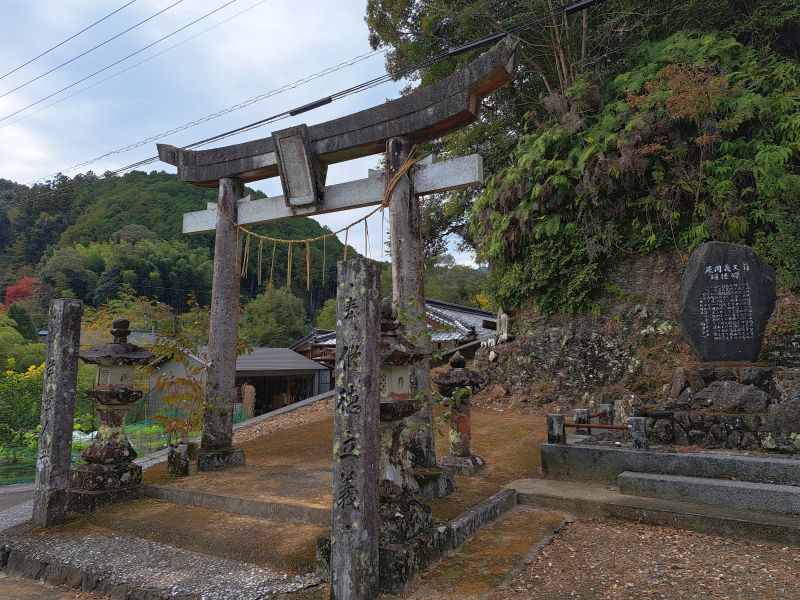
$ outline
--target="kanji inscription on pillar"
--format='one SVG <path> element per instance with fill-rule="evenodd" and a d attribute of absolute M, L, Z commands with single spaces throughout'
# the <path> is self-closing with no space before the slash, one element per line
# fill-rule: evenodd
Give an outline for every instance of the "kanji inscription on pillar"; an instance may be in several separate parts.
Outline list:
<path fill-rule="evenodd" d="M 379 449 L 380 297 L 381 264 L 367 258 L 338 263 L 338 298 L 333 463 L 333 501 L 331 543 L 331 597 L 337 600 L 367 600 L 378 596 L 379 478 L 380 453 Z"/>
<path fill-rule="evenodd" d="M 699 247 L 691 256 L 683 278 L 678 320 L 684 336 L 702 361 L 756 361 L 760 352 L 767 323 L 776 306 L 776 278 L 774 270 L 761 260 L 751 247 L 720 242 L 708 242 Z"/>

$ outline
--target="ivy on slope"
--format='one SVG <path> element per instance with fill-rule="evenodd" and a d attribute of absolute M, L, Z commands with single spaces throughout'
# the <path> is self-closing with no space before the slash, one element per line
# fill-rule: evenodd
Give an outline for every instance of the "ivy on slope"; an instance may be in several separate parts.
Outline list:
<path fill-rule="evenodd" d="M 784 284 L 800 287 L 800 217 L 798 211 L 800 200 L 800 67 L 796 61 L 784 59 L 719 35 L 681 32 L 659 43 L 640 45 L 634 67 L 601 87 L 581 79 L 563 94 L 554 93 L 542 100 L 549 116 L 544 124 L 520 137 L 511 164 L 492 179 L 472 210 L 469 224 L 479 244 L 479 256 L 493 266 L 489 287 L 495 301 L 509 307 L 534 304 L 541 312 L 577 312 L 596 307 L 595 300 L 602 287 L 605 270 L 619 252 L 651 252 L 666 248 L 687 253 L 704 241 L 713 239 L 753 244 L 777 269 Z"/>

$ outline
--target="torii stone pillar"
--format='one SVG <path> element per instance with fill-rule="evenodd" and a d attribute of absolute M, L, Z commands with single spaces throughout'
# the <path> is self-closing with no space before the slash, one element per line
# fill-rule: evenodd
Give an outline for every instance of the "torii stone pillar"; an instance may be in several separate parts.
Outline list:
<path fill-rule="evenodd" d="M 429 348 L 427 328 L 424 291 L 421 228 L 421 215 L 419 201 L 412 191 L 410 177 L 404 176 L 398 183 L 391 197 L 389 206 L 393 292 L 393 301 L 401 312 L 400 319 L 405 327 L 409 340 L 424 351 Z M 437 466 L 431 409 L 429 405 L 408 420 L 418 427 L 409 448 L 412 455 L 412 465 L 416 467 L 433 468 Z M 387 141 L 388 180 L 392 178 L 409 157 L 412 147 L 412 141 L 398 137 Z M 427 402 L 431 395 L 430 380 L 430 360 L 426 358 L 412 366 L 411 382 L 414 389 L 424 396 L 423 401 Z"/>
<path fill-rule="evenodd" d="M 244 184 L 239 178 L 221 178 L 219 182 L 210 319 L 208 354 L 209 365 L 206 374 L 206 407 L 203 420 L 201 448 L 198 458 L 198 471 L 215 470 L 244 464 L 243 450 L 232 448 L 233 429 L 232 418 L 234 404 L 236 400 L 235 378 L 237 351 L 240 286 L 240 253 L 238 232 L 235 224 L 237 217 L 237 201 L 244 196 Z"/>
<path fill-rule="evenodd" d="M 56 299 L 50 303 L 46 363 L 43 388 L 41 422 L 36 469 L 32 523 L 37 527 L 50 527 L 64 522 L 68 515 L 68 492 L 70 477 L 71 449 L 76 389 L 82 306 L 80 300 Z"/>

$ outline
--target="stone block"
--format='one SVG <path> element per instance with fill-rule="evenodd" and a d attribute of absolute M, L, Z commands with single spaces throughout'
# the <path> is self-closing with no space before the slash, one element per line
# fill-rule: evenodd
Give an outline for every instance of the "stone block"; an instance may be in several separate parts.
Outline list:
<path fill-rule="evenodd" d="M 446 468 L 438 467 L 432 467 L 430 468 L 417 468 L 413 470 L 413 475 L 420 487 L 420 494 L 423 498 L 432 499 L 445 497 L 451 493 L 456 489 L 456 485 L 452 471 Z"/>
<path fill-rule="evenodd" d="M 678 321 L 684 337 L 702 362 L 731 361 L 753 362 L 758 359 L 766 326 L 776 306 L 776 272 L 760 258 L 751 247 L 714 241 L 703 244 L 691 255 L 682 280 L 680 306 L 678 312 Z"/>
<path fill-rule="evenodd" d="M 486 465 L 485 461 L 481 458 L 475 455 L 467 456 L 457 456 L 445 455 L 440 461 L 441 466 L 463 476 L 473 476 Z"/>
<path fill-rule="evenodd" d="M 133 463 L 128 462 L 108 465 L 88 463 L 80 466 L 71 472 L 70 482 L 71 490 L 78 490 L 98 492 L 106 492 L 116 490 L 122 490 L 140 485 L 142 480 L 142 467 Z"/>
<path fill-rule="evenodd" d="M 127 600 L 128 598 L 129 589 L 128 586 L 123 584 L 124 585 L 116 585 L 112 587 L 110 594 L 110 600 Z"/>
<path fill-rule="evenodd" d="M 92 592 L 97 586 L 99 582 L 99 577 L 93 573 L 89 572 L 83 572 L 82 580 L 81 585 L 81 591 L 86 592 Z"/>
<path fill-rule="evenodd" d="M 245 465 L 245 456 L 243 450 L 238 448 L 231 448 L 219 450 L 198 453 L 198 472 L 222 470 Z"/>
<path fill-rule="evenodd" d="M 0 568 L 6 568 L 11 550 L 11 546 L 8 544 L 2 544 L 0 547 Z"/>
<path fill-rule="evenodd" d="M 770 401 L 769 396 L 762 390 L 752 385 L 746 385 L 733 381 L 715 381 L 695 395 L 693 404 L 696 408 L 715 412 L 732 413 L 760 413 L 765 412 Z"/>
<path fill-rule="evenodd" d="M 618 479 L 621 493 L 631 495 L 669 499 L 763 512 L 794 515 L 800 514 L 800 486 L 781 485 L 711 478 L 631 472 L 622 472 Z"/>
<path fill-rule="evenodd" d="M 432 527 L 433 523 L 430 507 L 412 497 L 399 497 L 387 502 L 382 498 L 380 508 L 380 531 L 379 540 L 380 544 L 398 544 L 406 542 L 420 533 Z"/>

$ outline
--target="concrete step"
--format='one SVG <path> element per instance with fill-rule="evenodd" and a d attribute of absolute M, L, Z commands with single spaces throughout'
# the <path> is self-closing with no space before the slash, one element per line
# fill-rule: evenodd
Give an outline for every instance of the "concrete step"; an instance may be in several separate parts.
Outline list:
<path fill-rule="evenodd" d="M 800 459 L 782 458 L 761 454 L 748 454 L 718 451 L 696 452 L 672 452 L 654 449 L 649 451 L 636 450 L 593 444 L 575 444 L 571 445 L 541 444 L 542 471 L 547 479 L 556 479 L 616 485 L 619 474 L 626 471 L 726 479 L 734 478 L 740 481 L 800 486 Z"/>
<path fill-rule="evenodd" d="M 620 474 L 618 478 L 619 489 L 622 494 L 669 499 L 713 505 L 718 506 L 792 515 L 800 515 L 800 486 L 780 485 L 723 479 L 642 473 L 626 471 Z"/>
<path fill-rule="evenodd" d="M 183 489 L 160 485 L 146 485 L 145 490 L 146 497 L 189 506 L 203 507 L 230 513 L 266 519 L 326 527 L 330 526 L 331 518 L 330 510 L 306 505 L 281 502 L 269 501 L 233 495 L 225 495 L 191 489 Z"/>
<path fill-rule="evenodd" d="M 653 498 L 623 494 L 614 488 L 604 485 L 537 479 L 526 479 L 513 482 L 506 487 L 516 490 L 518 503 L 561 510 L 580 516 L 613 518 L 686 529 L 725 536 L 744 538 L 753 541 L 800 546 L 800 520 L 797 516 L 715 506 L 671 499 Z"/>

